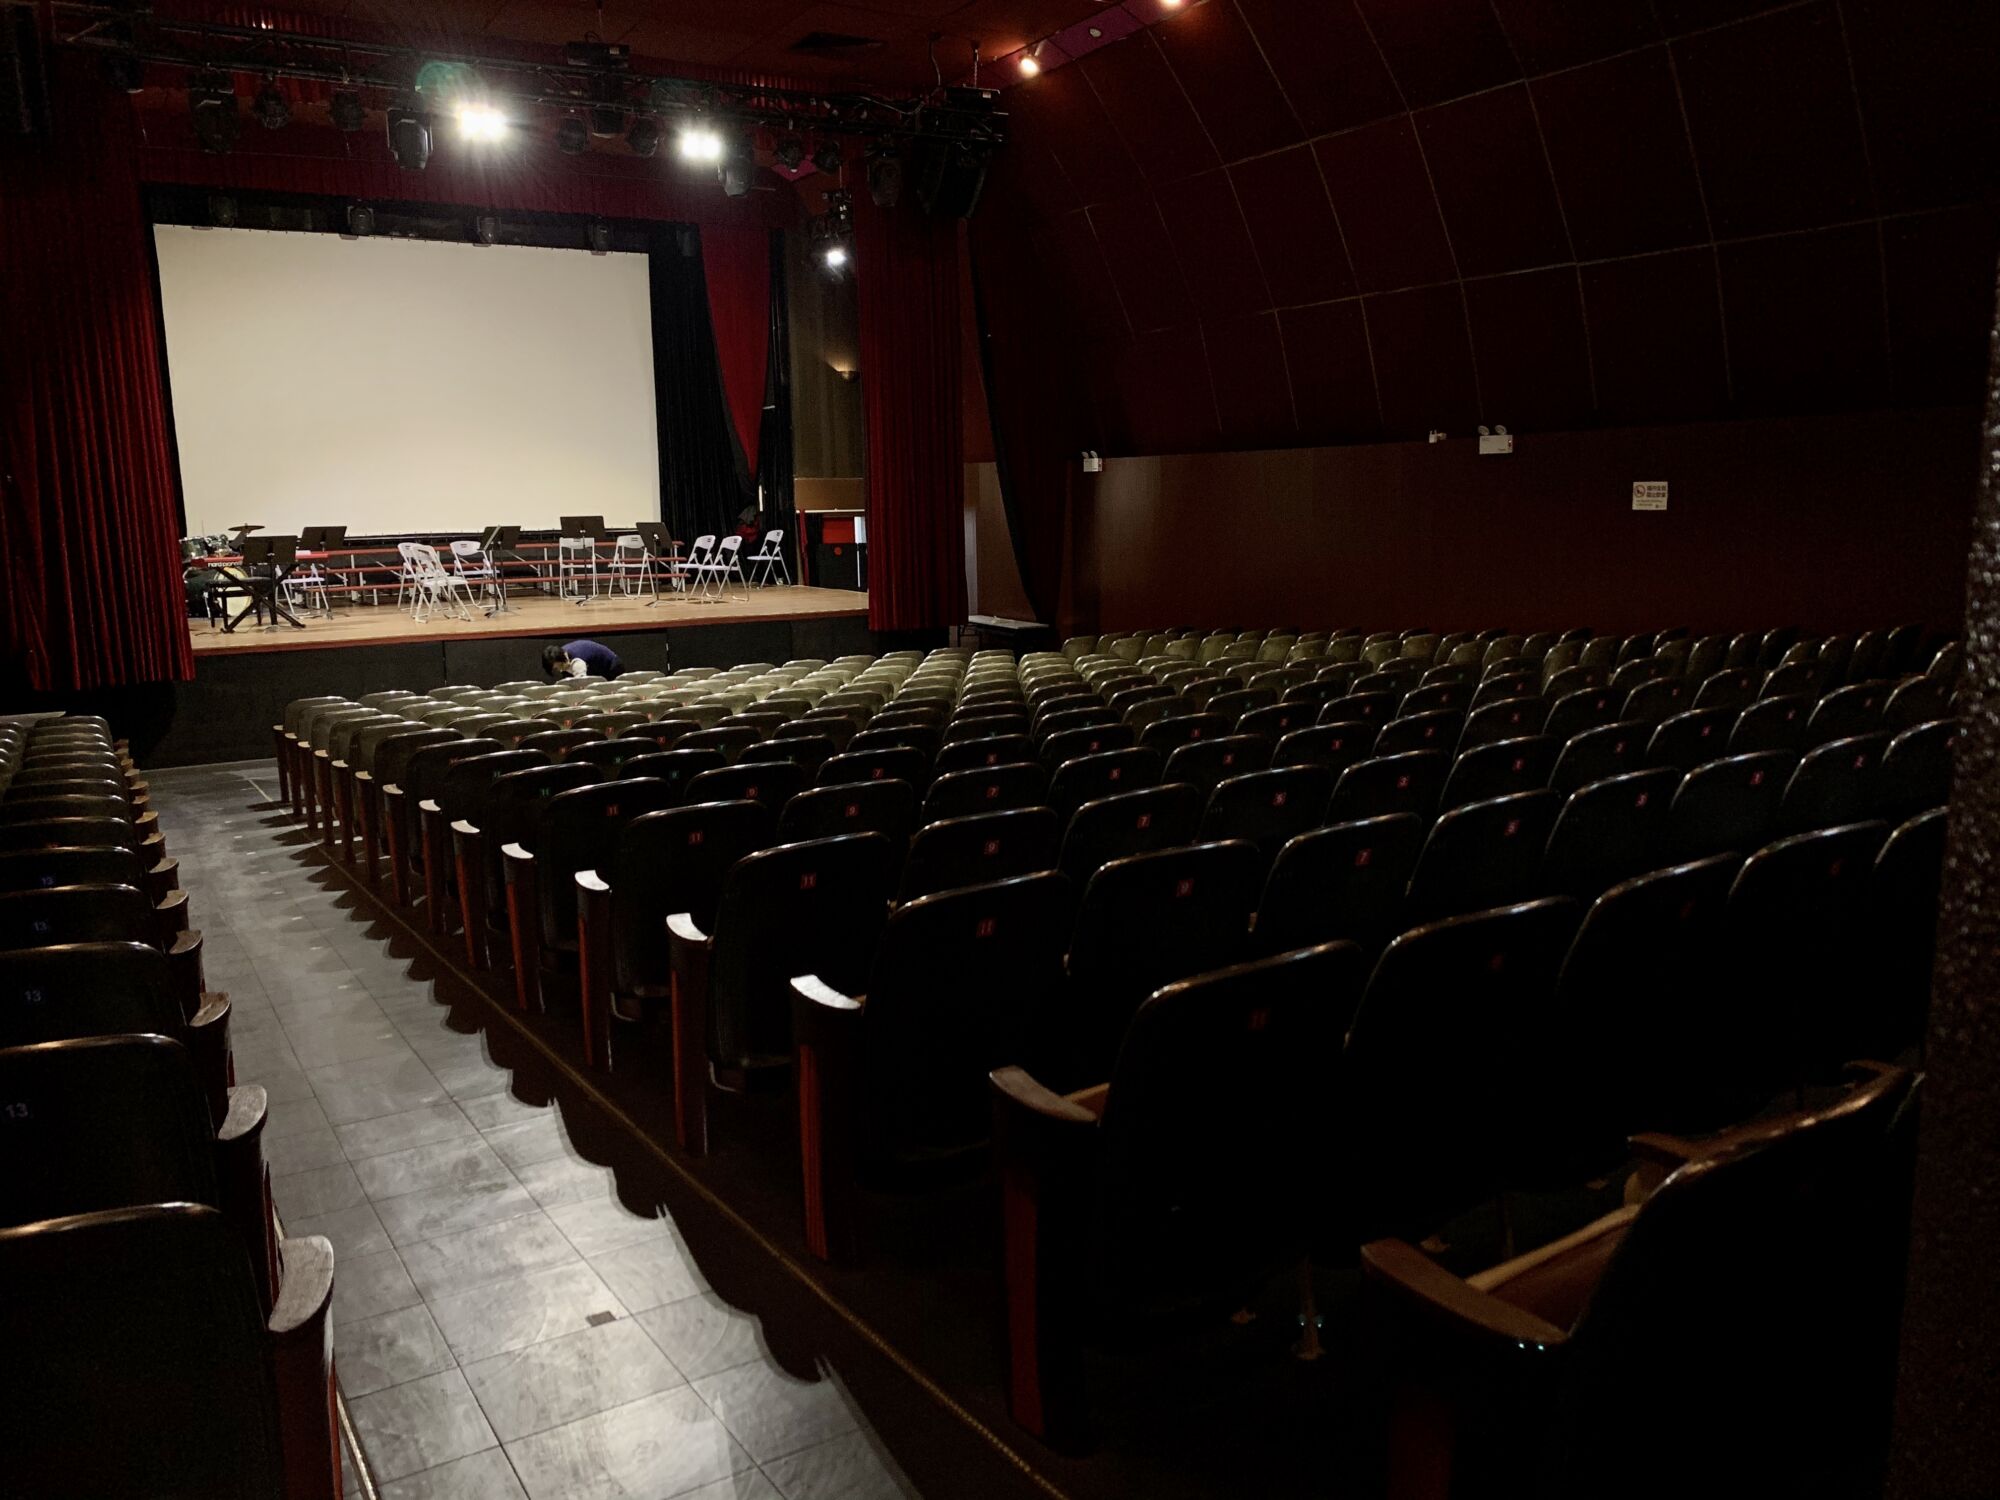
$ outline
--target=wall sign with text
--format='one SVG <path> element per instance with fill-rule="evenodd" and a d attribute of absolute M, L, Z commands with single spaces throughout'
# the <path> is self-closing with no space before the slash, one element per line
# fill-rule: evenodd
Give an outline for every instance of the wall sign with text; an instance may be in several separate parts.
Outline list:
<path fill-rule="evenodd" d="M 1632 510 L 1637 511 L 1665 511 L 1668 506 L 1668 481 L 1638 481 L 1632 485 Z"/>

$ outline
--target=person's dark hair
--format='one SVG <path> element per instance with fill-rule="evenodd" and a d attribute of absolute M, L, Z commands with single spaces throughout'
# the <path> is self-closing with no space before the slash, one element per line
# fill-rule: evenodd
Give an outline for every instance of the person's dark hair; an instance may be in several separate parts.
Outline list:
<path fill-rule="evenodd" d="M 542 656 L 542 664 L 546 675 L 553 679 L 562 677 L 566 674 L 569 657 L 563 645 L 551 643 L 545 647 Z"/>

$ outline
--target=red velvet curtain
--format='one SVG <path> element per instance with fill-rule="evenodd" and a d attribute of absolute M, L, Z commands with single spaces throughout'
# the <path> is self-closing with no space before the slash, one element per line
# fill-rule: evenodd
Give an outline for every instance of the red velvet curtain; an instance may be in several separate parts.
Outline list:
<path fill-rule="evenodd" d="M 702 229 L 703 257 L 712 326 L 726 403 L 750 473 L 757 474 L 770 338 L 770 240 L 767 230 L 708 225 Z"/>
<path fill-rule="evenodd" d="M 870 626 L 877 630 L 915 630 L 960 625 L 966 618 L 963 438 L 960 392 L 959 222 L 925 216 L 912 203 L 881 212 L 864 195 L 856 205 L 860 363 L 864 394 Z"/>
<path fill-rule="evenodd" d="M 53 128 L 49 136 L 0 135 L 0 485 L 0 567 L 8 674 L 36 690 L 61 691 L 193 677 L 193 667 L 179 566 L 177 509 L 163 393 L 149 234 L 133 164 L 132 112 L 124 96 L 106 91 L 89 56 L 56 51 L 48 59 Z"/>

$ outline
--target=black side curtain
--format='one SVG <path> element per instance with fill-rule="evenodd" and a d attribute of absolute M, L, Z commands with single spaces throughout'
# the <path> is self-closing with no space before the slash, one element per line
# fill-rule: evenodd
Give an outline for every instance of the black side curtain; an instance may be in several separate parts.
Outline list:
<path fill-rule="evenodd" d="M 648 254 L 662 520 L 675 538 L 688 543 L 699 535 L 730 535 L 742 510 L 755 496 L 725 402 L 709 307 L 699 231 L 689 224 L 661 224 L 653 230 Z"/>
<path fill-rule="evenodd" d="M 784 238 L 781 231 L 770 232 L 770 315 L 765 397 L 759 438 L 758 482 L 763 496 L 764 527 L 784 531 L 784 551 L 790 576 L 795 582 L 800 576 L 798 561 L 803 539 L 798 535 L 793 480 L 793 430 L 787 277 Z"/>

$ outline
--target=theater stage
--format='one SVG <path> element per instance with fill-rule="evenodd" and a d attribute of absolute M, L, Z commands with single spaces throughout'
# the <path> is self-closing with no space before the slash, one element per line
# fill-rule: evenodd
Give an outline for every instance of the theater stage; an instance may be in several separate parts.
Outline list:
<path fill-rule="evenodd" d="M 867 616 L 867 594 L 851 590 L 782 586 L 729 591 L 720 599 L 700 602 L 668 592 L 653 600 L 606 594 L 579 604 L 524 590 L 510 596 L 508 610 L 490 616 L 475 608 L 469 621 L 434 615 L 425 622 L 412 619 L 406 606 L 339 604 L 331 614 L 298 612 L 305 628 L 256 626 L 247 621 L 233 633 L 217 630 L 198 620 L 189 622 L 192 645 L 196 655 L 310 650 L 427 641 L 443 642 L 525 637 L 569 639 L 636 632 L 681 631 L 718 626 Z M 708 664 L 686 660 L 679 665 Z M 656 665 L 632 661 L 634 667 Z"/>
<path fill-rule="evenodd" d="M 417 622 L 392 604 L 337 608 L 332 617 L 305 614 L 306 628 L 245 626 L 229 635 L 192 620 L 195 680 L 172 687 L 172 702 L 152 705 L 133 742 L 142 766 L 167 766 L 260 758 L 270 755 L 270 727 L 293 697 L 322 694 L 359 695 L 392 687 L 423 691 L 452 682 L 482 685 L 539 677 L 542 646 L 583 637 L 604 639 L 630 668 L 659 670 L 871 652 L 884 648 L 867 626 L 867 595 L 853 591 L 791 586 L 732 591 L 718 603 L 695 603 L 668 594 L 654 607 L 641 600 L 600 598 L 580 606 L 536 594 L 519 594 L 502 615 Z"/>

